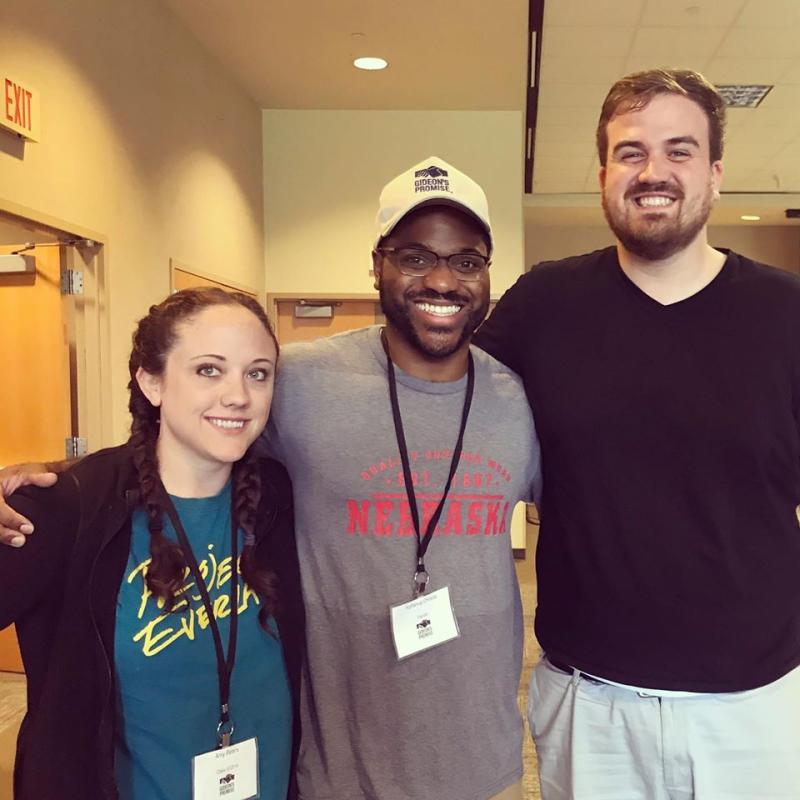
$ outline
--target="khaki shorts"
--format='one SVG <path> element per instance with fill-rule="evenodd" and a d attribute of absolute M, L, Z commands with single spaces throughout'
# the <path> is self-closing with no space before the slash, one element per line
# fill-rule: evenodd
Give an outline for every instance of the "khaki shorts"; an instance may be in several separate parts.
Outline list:
<path fill-rule="evenodd" d="M 537 750 L 543 800 L 726 800 L 800 800 L 800 667 L 761 689 L 724 694 L 706 694 L 682 698 L 643 696 L 631 690 L 563 673 L 544 659 L 534 668 L 530 686 L 528 716 Z"/>

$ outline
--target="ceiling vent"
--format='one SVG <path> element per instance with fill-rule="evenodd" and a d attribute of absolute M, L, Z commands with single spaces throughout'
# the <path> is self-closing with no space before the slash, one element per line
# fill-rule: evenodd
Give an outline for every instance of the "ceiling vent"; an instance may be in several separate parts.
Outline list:
<path fill-rule="evenodd" d="M 718 85 L 716 88 L 725 101 L 726 106 L 738 108 L 754 108 L 758 106 L 774 86 L 770 85 Z"/>

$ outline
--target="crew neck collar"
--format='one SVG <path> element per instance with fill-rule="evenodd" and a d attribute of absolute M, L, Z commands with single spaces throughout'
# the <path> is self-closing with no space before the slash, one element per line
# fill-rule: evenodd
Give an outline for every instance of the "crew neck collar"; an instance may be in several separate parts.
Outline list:
<path fill-rule="evenodd" d="M 466 373 L 455 381 L 431 381 L 415 377 L 405 372 L 395 363 L 394 365 L 395 373 L 398 384 L 415 391 L 427 394 L 443 395 L 459 393 L 465 391 L 467 383 L 467 377 Z M 383 371 L 387 374 L 387 355 L 383 348 L 380 334 L 381 326 L 373 326 L 368 330 L 369 345 L 373 355 Z M 474 348 L 470 348 L 474 358 Z"/>

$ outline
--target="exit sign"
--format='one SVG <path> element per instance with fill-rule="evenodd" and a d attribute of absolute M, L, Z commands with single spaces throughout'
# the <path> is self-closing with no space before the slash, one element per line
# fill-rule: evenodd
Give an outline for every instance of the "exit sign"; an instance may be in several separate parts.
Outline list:
<path fill-rule="evenodd" d="M 40 97 L 38 92 L 29 85 L 0 72 L 0 99 L 2 103 L 0 110 L 0 125 L 26 139 L 33 141 L 40 141 Z"/>

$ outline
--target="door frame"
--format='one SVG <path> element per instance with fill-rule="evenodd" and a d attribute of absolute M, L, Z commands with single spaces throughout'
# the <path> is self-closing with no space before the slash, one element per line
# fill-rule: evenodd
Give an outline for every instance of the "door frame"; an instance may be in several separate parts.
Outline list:
<path fill-rule="evenodd" d="M 88 240 L 97 243 L 96 247 L 82 248 L 67 245 L 64 249 L 66 269 L 82 269 L 84 287 L 82 295 L 73 295 L 73 302 L 66 304 L 65 315 L 71 362 L 75 378 L 72 400 L 73 425 L 78 427 L 72 433 L 86 438 L 89 451 L 94 451 L 109 444 L 111 435 L 110 362 L 110 313 L 107 286 L 108 282 L 107 265 L 109 246 L 108 237 L 83 225 L 61 219 L 42 211 L 30 208 L 0 196 L 0 213 L 23 225 L 30 224 L 52 232 L 55 239 L 68 238 Z"/>
<path fill-rule="evenodd" d="M 330 293 L 308 292 L 266 292 L 266 310 L 271 321 L 277 324 L 278 302 L 294 302 L 309 301 L 315 304 L 324 304 L 326 300 L 335 303 L 346 301 L 367 301 L 379 303 L 379 296 L 378 292 L 362 293 Z"/>
<path fill-rule="evenodd" d="M 221 285 L 254 296 L 263 306 L 264 292 L 257 289 L 251 286 L 232 280 L 226 276 L 219 275 L 205 270 L 201 270 L 171 257 L 169 260 L 170 269 L 169 273 L 170 279 L 170 295 L 176 291 L 175 284 L 175 269 Z"/>
<path fill-rule="evenodd" d="M 278 302 L 298 302 L 305 300 L 313 303 L 324 304 L 325 300 L 334 303 L 344 301 L 373 301 L 378 304 L 380 300 L 378 292 L 364 293 L 330 293 L 308 292 L 266 292 L 266 309 L 271 322 L 277 324 L 278 312 Z M 502 295 L 493 293 L 490 296 L 489 315 Z"/>
<path fill-rule="evenodd" d="M 278 336 L 278 303 L 283 302 L 292 302 L 297 303 L 305 301 L 315 304 L 324 305 L 328 302 L 335 304 L 343 302 L 352 302 L 368 301 L 379 305 L 379 296 L 378 292 L 364 293 L 330 293 L 308 292 L 281 292 L 273 293 L 267 292 L 266 297 L 266 309 L 268 317 Z"/>
<path fill-rule="evenodd" d="M 307 300 L 316 303 L 324 303 L 327 299 L 333 302 L 350 301 L 370 301 L 379 302 L 379 295 L 377 292 L 363 293 L 338 293 L 300 292 L 297 291 L 293 292 L 279 292 L 275 293 L 267 292 L 266 296 L 267 302 L 267 310 L 277 312 L 277 302 L 291 301 L 298 302 L 302 300 Z"/>

